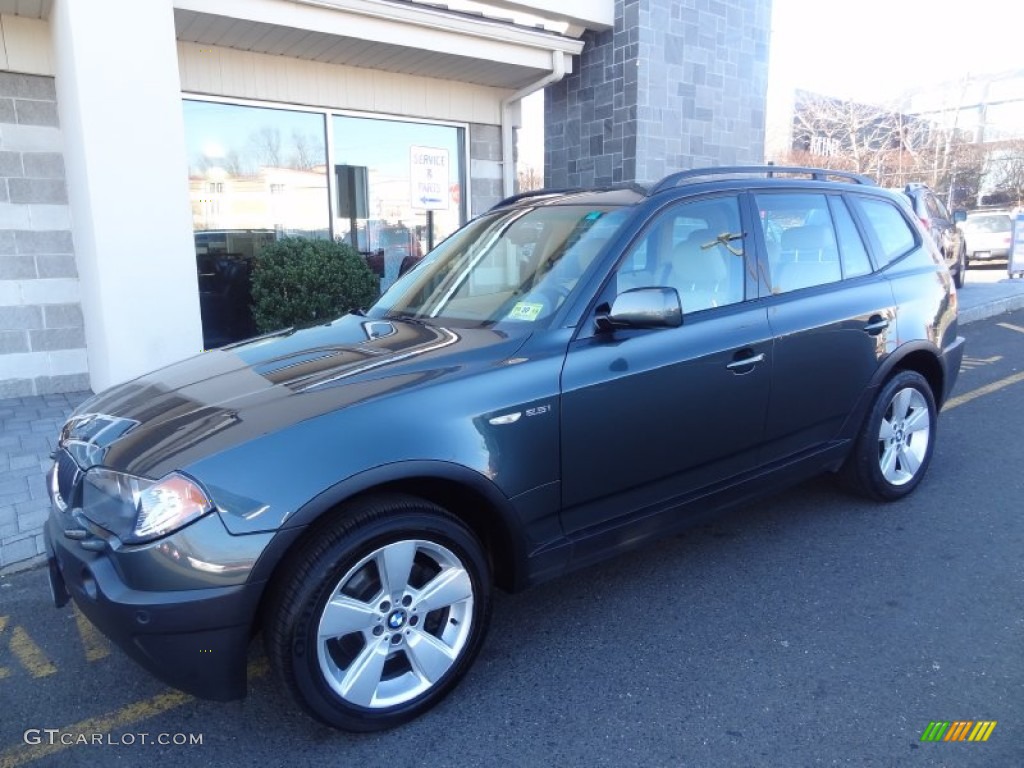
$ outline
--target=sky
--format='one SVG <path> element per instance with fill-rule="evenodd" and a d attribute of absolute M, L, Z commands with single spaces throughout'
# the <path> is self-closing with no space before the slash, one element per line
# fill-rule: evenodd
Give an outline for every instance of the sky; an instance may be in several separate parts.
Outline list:
<path fill-rule="evenodd" d="M 803 89 L 863 101 L 887 101 L 914 87 L 961 79 L 968 74 L 984 74 L 1024 68 L 1024 8 L 1015 0 L 829 0 L 772 0 L 773 11 L 769 77 L 772 86 Z M 520 156 L 523 162 L 543 169 L 543 100 L 539 93 L 524 100 Z"/>
<path fill-rule="evenodd" d="M 913 87 L 960 79 L 969 74 L 986 74 L 1024 67 L 1024 9 L 1014 0 L 859 0 L 855 3 L 832 0 L 773 0 L 772 38 L 770 45 L 770 80 L 821 93 L 865 101 L 886 101 Z"/>

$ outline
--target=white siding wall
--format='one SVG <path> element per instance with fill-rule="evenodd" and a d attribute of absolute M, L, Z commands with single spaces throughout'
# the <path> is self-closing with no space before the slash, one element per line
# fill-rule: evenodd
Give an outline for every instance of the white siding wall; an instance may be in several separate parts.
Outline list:
<path fill-rule="evenodd" d="M 49 25 L 46 21 L 9 15 L 0 15 L 0 70 L 7 70 L 21 73 L 53 76 L 55 73 Z"/>
<path fill-rule="evenodd" d="M 502 89 L 277 56 L 183 42 L 178 42 L 178 59 L 182 91 L 210 95 L 243 98 L 438 120 L 488 124 L 500 124 L 500 100 L 510 92 Z"/>

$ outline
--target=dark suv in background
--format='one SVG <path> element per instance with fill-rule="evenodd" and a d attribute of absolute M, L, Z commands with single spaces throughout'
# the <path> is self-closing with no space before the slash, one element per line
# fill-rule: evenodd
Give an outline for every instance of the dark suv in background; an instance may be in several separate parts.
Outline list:
<path fill-rule="evenodd" d="M 924 229 L 936 243 L 954 279 L 957 288 L 963 287 L 968 265 L 967 251 L 963 236 L 944 203 L 926 184 L 913 183 L 908 185 L 901 191 L 910 201 L 914 212 L 920 221 Z"/>
<path fill-rule="evenodd" d="M 53 508 L 46 527 L 51 583 L 58 605 L 68 598 L 139 663 L 173 686 L 206 698 L 229 699 L 245 695 L 247 646 L 259 630 L 278 678 L 309 714 L 337 728 L 371 730 L 397 725 L 428 709 L 455 686 L 481 648 L 491 609 L 492 586 L 516 591 L 669 534 L 710 515 L 823 472 L 836 472 L 847 486 L 880 501 L 901 499 L 923 481 L 935 444 L 937 413 L 953 388 L 962 356 L 955 289 L 941 254 L 903 199 L 862 177 L 825 170 L 754 167 L 681 172 L 647 188 L 532 193 L 509 199 L 446 239 L 367 310 L 306 330 L 287 329 L 186 360 L 101 393 L 79 407 L 63 428 L 49 480 Z"/>

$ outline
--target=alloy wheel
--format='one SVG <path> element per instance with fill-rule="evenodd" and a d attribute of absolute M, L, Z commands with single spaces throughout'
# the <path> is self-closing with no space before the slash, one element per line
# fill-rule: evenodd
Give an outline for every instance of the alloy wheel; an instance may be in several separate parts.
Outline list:
<path fill-rule="evenodd" d="M 340 578 L 319 615 L 317 643 L 318 662 L 326 682 L 340 698 L 355 706 L 377 709 L 404 704 L 430 689 L 449 671 L 464 649 L 472 629 L 474 596 L 473 582 L 465 566 L 453 552 L 437 543 L 423 540 L 400 540 L 380 547 L 361 559 Z"/>
<path fill-rule="evenodd" d="M 931 419 L 927 402 L 921 393 L 913 387 L 906 387 L 896 392 L 889 404 L 881 421 L 878 439 L 878 452 L 879 466 L 886 481 L 897 487 L 910 482 L 916 476 L 926 457 L 931 437 Z"/>

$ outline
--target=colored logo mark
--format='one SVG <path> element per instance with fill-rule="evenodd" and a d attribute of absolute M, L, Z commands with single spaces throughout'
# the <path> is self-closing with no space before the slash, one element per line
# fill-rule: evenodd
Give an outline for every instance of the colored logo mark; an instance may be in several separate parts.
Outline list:
<path fill-rule="evenodd" d="M 940 741 L 988 741 L 998 721 L 931 721 L 921 736 L 921 741 L 935 742 Z"/>

